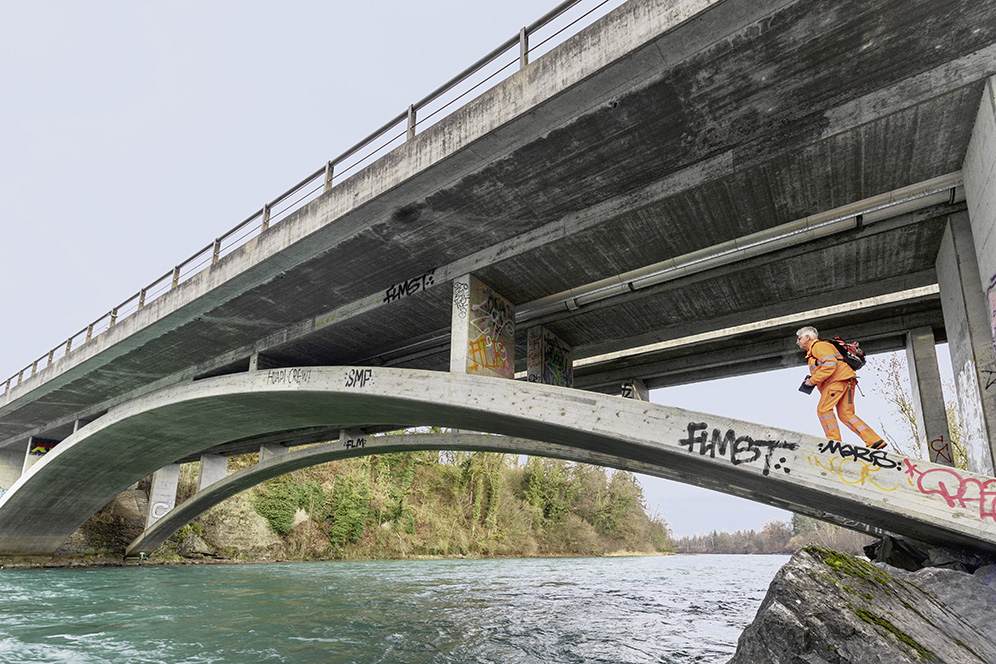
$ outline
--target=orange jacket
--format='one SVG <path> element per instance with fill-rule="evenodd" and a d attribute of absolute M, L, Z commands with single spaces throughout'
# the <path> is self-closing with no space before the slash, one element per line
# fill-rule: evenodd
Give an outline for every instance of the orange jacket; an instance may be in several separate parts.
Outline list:
<path fill-rule="evenodd" d="M 816 340 L 811 345 L 807 354 L 807 359 L 811 373 L 810 381 L 822 389 L 823 385 L 839 381 L 848 381 L 856 376 L 854 370 L 846 363 L 833 345 L 829 341 Z"/>

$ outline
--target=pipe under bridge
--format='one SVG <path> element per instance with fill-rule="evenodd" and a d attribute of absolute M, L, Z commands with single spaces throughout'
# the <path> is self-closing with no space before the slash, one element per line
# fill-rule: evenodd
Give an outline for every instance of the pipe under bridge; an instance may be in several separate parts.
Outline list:
<path fill-rule="evenodd" d="M 176 385 L 120 405 L 71 435 L 22 476 L 0 500 L 0 556 L 50 557 L 77 528 L 121 491 L 163 466 L 231 441 L 295 439 L 302 432 L 332 432 L 370 427 L 440 426 L 491 434 L 442 439 L 438 437 L 388 436 L 336 443 L 290 454 L 238 476 L 232 475 L 204 491 L 157 532 L 147 531 L 128 551 L 135 554 L 163 532 L 231 494 L 281 472 L 335 458 L 408 449 L 490 449 L 560 457 L 648 473 L 869 530 L 901 534 L 930 543 L 978 548 L 996 552 L 996 479 L 922 461 L 758 424 L 630 399 L 555 386 L 454 373 L 392 368 L 346 367 L 308 367 L 290 370 L 257 370 Z"/>

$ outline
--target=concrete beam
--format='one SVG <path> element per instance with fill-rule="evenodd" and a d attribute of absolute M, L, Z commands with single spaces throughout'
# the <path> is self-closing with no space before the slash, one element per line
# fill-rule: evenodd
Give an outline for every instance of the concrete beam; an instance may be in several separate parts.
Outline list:
<path fill-rule="evenodd" d="M 951 215 L 938 254 L 936 264 L 945 323 L 958 395 L 959 407 L 970 467 L 975 472 L 991 476 L 994 471 L 994 455 L 996 451 L 996 355 L 992 344 L 988 312 L 979 275 L 975 244 L 967 213 Z"/>
<path fill-rule="evenodd" d="M 996 76 L 987 80 L 963 166 L 963 170 L 968 210 L 975 245 L 980 281 L 986 292 L 986 298 L 991 338 L 996 348 Z"/>
<path fill-rule="evenodd" d="M 934 335 L 930 327 L 922 327 L 910 331 L 907 336 L 907 360 L 910 376 L 913 404 L 915 410 L 918 440 L 922 448 L 927 450 L 929 460 L 934 463 L 954 467 L 954 461 L 946 409 L 937 360 Z"/>
<path fill-rule="evenodd" d="M 298 431 L 307 426 L 336 425 L 344 429 L 400 423 L 407 427 L 431 425 L 517 437 L 657 466 L 659 473 L 688 483 L 742 495 L 786 509 L 800 506 L 924 541 L 996 550 L 996 516 L 991 509 L 992 479 L 880 451 L 836 443 L 782 429 L 649 403 L 546 385 L 443 372 L 372 368 L 361 386 L 349 380 L 355 367 L 310 367 L 307 380 L 272 382 L 264 372 L 246 372 L 180 385 L 120 407 L 61 443 L 57 452 L 23 476 L 0 501 L 0 555 L 49 556 L 91 515 L 138 479 L 198 449 L 267 432 Z"/>

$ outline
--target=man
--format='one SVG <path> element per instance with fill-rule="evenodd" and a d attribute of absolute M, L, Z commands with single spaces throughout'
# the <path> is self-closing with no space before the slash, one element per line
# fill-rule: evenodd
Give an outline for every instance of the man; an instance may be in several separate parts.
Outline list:
<path fill-rule="evenodd" d="M 856 416 L 854 408 L 854 394 L 857 381 L 855 372 L 843 359 L 831 342 L 819 340 L 817 331 L 814 327 L 808 326 L 797 331 L 797 345 L 806 352 L 811 375 L 804 381 L 805 385 L 818 387 L 821 395 L 817 408 L 817 416 L 828 440 L 841 441 L 839 425 L 834 413 L 835 408 L 843 423 L 858 435 L 866 446 L 876 450 L 884 448 L 886 444 L 877 433 Z"/>

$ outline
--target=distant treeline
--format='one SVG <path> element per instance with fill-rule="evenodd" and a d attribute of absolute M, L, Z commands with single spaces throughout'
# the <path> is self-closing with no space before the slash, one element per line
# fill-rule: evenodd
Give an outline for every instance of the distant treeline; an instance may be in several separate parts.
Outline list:
<path fill-rule="evenodd" d="M 789 522 L 769 521 L 760 532 L 748 530 L 731 533 L 725 531 L 679 538 L 674 541 L 677 553 L 703 554 L 707 553 L 724 554 L 791 554 L 803 547 L 815 543 L 837 550 L 860 555 L 863 546 L 873 540 L 869 536 L 799 515 L 794 515 Z"/>

